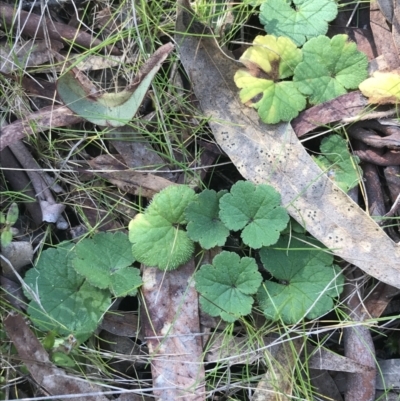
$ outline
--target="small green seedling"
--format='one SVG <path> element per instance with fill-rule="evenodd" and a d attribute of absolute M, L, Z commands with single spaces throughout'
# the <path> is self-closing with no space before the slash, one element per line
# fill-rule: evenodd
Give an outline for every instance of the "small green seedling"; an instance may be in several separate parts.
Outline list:
<path fill-rule="evenodd" d="M 7 247 L 12 241 L 13 236 L 18 235 L 18 229 L 11 227 L 16 223 L 18 219 L 19 214 L 18 207 L 16 203 L 12 203 L 9 208 L 6 215 L 0 211 L 0 224 L 2 225 L 1 230 L 0 242 L 2 247 Z"/>
<path fill-rule="evenodd" d="M 26 296 L 31 300 L 27 310 L 31 319 L 39 329 L 47 331 L 54 330 L 64 336 L 72 334 L 80 341 L 86 340 L 96 329 L 104 314 L 111 305 L 111 296 L 135 295 L 141 283 L 139 270 L 130 266 L 134 261 L 131 251 L 131 246 L 126 234 L 120 233 L 100 233 L 89 239 L 84 240 L 77 245 L 65 242 L 56 247 L 43 251 L 34 268 L 29 269 L 25 277 L 25 282 L 32 289 L 32 293 L 26 292 Z M 33 292 L 37 297 L 31 296 Z"/>

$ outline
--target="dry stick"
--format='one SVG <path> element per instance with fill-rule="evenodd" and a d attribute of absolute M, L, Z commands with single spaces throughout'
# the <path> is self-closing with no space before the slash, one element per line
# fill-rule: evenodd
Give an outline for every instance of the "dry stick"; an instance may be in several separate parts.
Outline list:
<path fill-rule="evenodd" d="M 0 153 L 1 165 L 3 169 L 3 173 L 6 179 L 10 184 L 14 191 L 22 193 L 26 196 L 31 198 L 35 198 L 35 192 L 25 171 L 20 171 L 20 166 L 15 157 L 9 148 L 5 148 Z M 33 221 L 36 229 L 42 224 L 42 213 L 39 204 L 35 201 L 30 202 L 26 202 L 25 206 Z"/>
<path fill-rule="evenodd" d="M 93 37 L 92 35 L 78 30 L 65 24 L 53 21 L 48 18 L 43 18 L 38 15 L 21 10 L 17 10 L 13 7 L 0 1 L 0 17 L 1 21 L 7 28 L 16 30 L 18 27 L 22 27 L 21 32 L 19 33 L 35 38 L 46 38 L 46 32 L 51 39 L 62 41 L 71 41 L 86 48 L 89 48 L 102 45 L 102 41 Z M 111 55 L 121 55 L 120 51 L 117 47 L 104 46 Z M 15 23 L 17 19 L 19 23 Z M 45 25 L 47 29 L 43 29 Z"/>
<path fill-rule="evenodd" d="M 347 382 L 347 389 L 345 395 L 346 401 L 373 401 L 375 398 L 376 367 L 375 360 L 375 350 L 370 331 L 366 326 L 360 324 L 359 326 L 349 327 L 344 329 L 344 336 L 345 356 L 359 363 L 371 368 L 370 370 L 366 369 L 364 373 L 348 373 Z M 350 283 L 356 284 L 362 281 L 354 280 L 352 274 L 348 273 L 344 294 L 349 311 L 348 312 L 351 320 L 356 321 L 363 322 L 367 316 L 363 306 L 358 297 L 358 293 Z"/>
<path fill-rule="evenodd" d="M 379 166 L 395 166 L 400 165 L 400 152 L 392 150 L 382 154 L 375 149 L 369 149 L 363 150 L 355 150 L 352 155 L 359 157 L 363 161 L 372 163 Z"/>
<path fill-rule="evenodd" d="M 397 213 L 400 214 L 400 206 L 399 202 L 400 202 L 399 198 L 400 194 L 400 165 L 395 166 L 389 166 L 384 169 L 384 173 L 386 181 L 389 191 L 391 200 L 393 204 L 389 212 L 384 217 L 393 216 Z"/>
<path fill-rule="evenodd" d="M 44 176 L 45 173 L 40 171 L 40 167 L 21 141 L 20 141 L 8 146 L 23 167 L 28 170 L 26 172 L 30 179 L 36 193 L 36 195 L 42 211 L 42 218 L 45 222 L 62 224 L 62 226 L 68 225 L 61 215 L 65 208 L 65 205 L 57 204 L 53 196 L 46 183 Z M 29 171 L 30 170 L 39 170 L 37 171 Z"/>
<path fill-rule="evenodd" d="M 353 126 L 348 129 L 349 136 L 353 139 L 355 139 L 375 148 L 382 148 L 386 147 L 392 149 L 400 149 L 400 131 L 396 130 L 392 133 L 384 137 L 379 136 L 375 131 L 369 129 L 365 129 L 361 127 L 357 127 Z"/>
<path fill-rule="evenodd" d="M 72 111 L 65 106 L 48 106 L 32 113 L 27 116 L 1 128 L 0 143 L 0 151 L 21 139 L 27 136 L 38 132 L 42 132 L 54 128 L 74 124 L 81 122 L 83 118 L 74 114 Z"/>

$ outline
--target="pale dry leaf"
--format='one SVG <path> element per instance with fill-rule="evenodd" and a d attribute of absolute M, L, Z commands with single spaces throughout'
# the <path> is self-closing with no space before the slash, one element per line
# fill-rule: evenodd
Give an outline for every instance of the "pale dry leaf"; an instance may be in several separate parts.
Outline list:
<path fill-rule="evenodd" d="M 155 397 L 167 401 L 201 401 L 205 400 L 204 373 L 202 338 L 197 335 L 200 331 L 198 296 L 192 283 L 195 266 L 194 260 L 192 258 L 188 263 L 175 270 L 166 273 L 156 268 L 144 266 L 143 271 L 143 283 L 142 292 L 144 300 L 142 311 L 144 320 L 143 325 L 151 360 L 152 377 Z"/>

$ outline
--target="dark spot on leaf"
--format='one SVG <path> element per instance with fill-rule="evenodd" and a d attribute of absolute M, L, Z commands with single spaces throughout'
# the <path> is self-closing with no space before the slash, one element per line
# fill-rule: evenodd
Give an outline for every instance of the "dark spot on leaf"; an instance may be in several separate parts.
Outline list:
<path fill-rule="evenodd" d="M 257 95 L 250 100 L 251 104 L 257 103 L 258 102 L 262 99 L 263 95 L 263 93 L 261 93 Z"/>

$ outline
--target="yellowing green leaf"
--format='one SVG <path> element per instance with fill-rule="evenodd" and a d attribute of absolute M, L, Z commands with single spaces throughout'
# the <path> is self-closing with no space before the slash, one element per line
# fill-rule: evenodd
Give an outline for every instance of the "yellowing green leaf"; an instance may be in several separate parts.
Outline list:
<path fill-rule="evenodd" d="M 375 104 L 386 104 L 391 103 L 395 104 L 399 103 L 400 99 L 400 71 L 384 72 L 376 71 L 372 77 L 367 79 L 360 84 L 359 88 L 363 95 L 369 98 L 369 102 Z"/>
<path fill-rule="evenodd" d="M 280 121 L 289 121 L 298 115 L 299 111 L 305 108 L 306 104 L 305 97 L 298 90 L 296 86 L 291 82 L 281 80 L 293 75 L 294 69 L 302 59 L 302 53 L 290 39 L 281 37 L 277 38 L 271 35 L 265 36 L 257 36 L 253 43 L 253 46 L 246 50 L 240 60 L 247 68 L 247 70 L 240 70 L 235 73 L 234 80 L 237 86 L 241 89 L 240 94 L 240 98 L 243 103 L 258 110 L 260 116 L 263 121 L 270 124 L 278 123 Z"/>
<path fill-rule="evenodd" d="M 253 46 L 249 47 L 238 60 L 248 67 L 251 72 L 255 72 L 257 77 L 261 74 L 260 69 L 266 74 L 266 78 L 273 80 L 283 79 L 293 75 L 295 66 L 302 60 L 302 53 L 293 42 L 293 41 L 286 37 L 280 37 L 278 38 L 272 35 L 263 36 L 259 35 L 253 40 Z"/>

